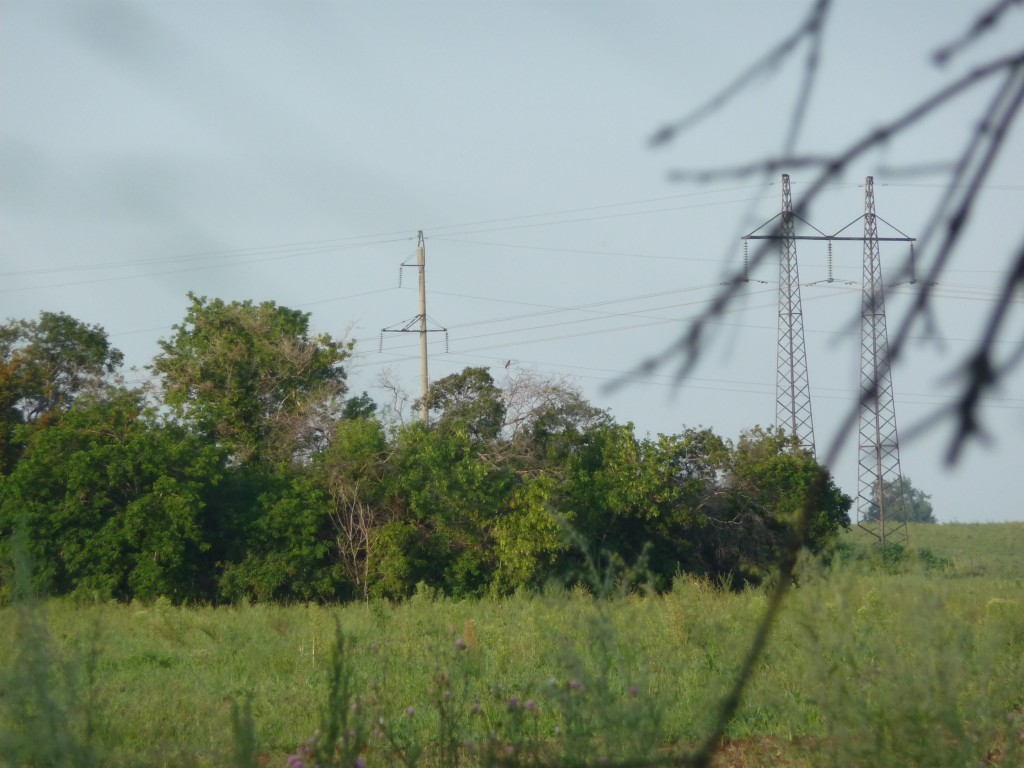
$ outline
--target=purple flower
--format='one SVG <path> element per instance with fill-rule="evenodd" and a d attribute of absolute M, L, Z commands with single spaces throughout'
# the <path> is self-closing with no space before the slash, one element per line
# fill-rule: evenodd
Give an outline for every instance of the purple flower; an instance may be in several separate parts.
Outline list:
<path fill-rule="evenodd" d="M 414 713 L 415 711 L 414 707 L 411 705 L 407 707 L 405 712 L 407 716 L 411 717 Z"/>
<path fill-rule="evenodd" d="M 365 759 L 361 756 L 357 756 L 353 764 L 354 768 L 365 768 L 366 764 Z"/>
<path fill-rule="evenodd" d="M 628 695 L 632 698 L 636 698 L 639 694 L 639 689 L 635 686 L 631 686 L 628 690 Z"/>
<path fill-rule="evenodd" d="M 570 690 L 579 690 L 584 686 L 579 680 L 575 680 L 575 679 L 569 682 L 568 686 Z"/>
<path fill-rule="evenodd" d="M 287 762 L 288 768 L 304 768 L 304 762 L 297 754 L 289 756 Z"/>
<path fill-rule="evenodd" d="M 526 701 L 524 706 L 526 710 L 531 712 L 535 711 L 536 707 L 536 703 L 531 699 Z"/>
<path fill-rule="evenodd" d="M 508 704 L 508 710 L 513 711 L 517 710 L 519 706 L 519 702 L 518 698 L 513 696 L 509 699 Z"/>
<path fill-rule="evenodd" d="M 455 641 L 454 645 L 456 650 L 459 651 L 465 650 L 468 646 L 463 638 L 459 637 Z"/>

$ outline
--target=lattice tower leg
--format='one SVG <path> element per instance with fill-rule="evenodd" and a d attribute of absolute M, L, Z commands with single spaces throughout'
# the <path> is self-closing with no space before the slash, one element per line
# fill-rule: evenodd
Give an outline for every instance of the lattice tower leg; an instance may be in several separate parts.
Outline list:
<path fill-rule="evenodd" d="M 815 444 L 800 290 L 789 174 L 782 174 L 781 248 L 779 286 L 777 379 L 776 396 L 776 424 L 792 436 L 799 447 L 815 455 Z"/>
<path fill-rule="evenodd" d="M 887 490 L 898 488 L 901 477 L 898 436 L 888 348 L 884 294 L 873 192 L 873 177 L 867 177 L 865 182 L 864 253 L 862 300 L 860 416 L 859 424 L 857 525 L 883 543 L 890 542 L 905 545 L 908 540 L 905 511 L 889 501 Z"/>

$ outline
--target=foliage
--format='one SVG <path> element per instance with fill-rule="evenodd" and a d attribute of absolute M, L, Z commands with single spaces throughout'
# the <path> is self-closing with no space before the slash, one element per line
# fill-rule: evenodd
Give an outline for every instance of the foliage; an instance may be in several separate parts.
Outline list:
<path fill-rule="evenodd" d="M 154 360 L 152 368 L 162 379 L 164 402 L 199 433 L 228 447 L 238 462 L 252 461 L 272 466 L 319 450 L 339 413 L 345 388 L 345 374 L 341 364 L 349 355 L 349 347 L 325 334 L 314 336 L 309 333 L 309 314 L 268 303 L 254 304 L 250 301 L 228 303 L 188 294 L 191 302 L 183 323 L 175 327 L 175 336 L 160 341 L 161 352 Z"/>
<path fill-rule="evenodd" d="M 369 594 L 371 573 L 374 568 L 382 527 L 397 516 L 397 503 L 394 499 L 394 477 L 389 461 L 391 456 L 386 434 L 380 423 L 368 415 L 343 420 L 338 423 L 330 445 L 317 459 L 315 466 L 316 477 L 326 491 L 330 507 L 330 515 L 340 566 L 356 594 L 364 598 Z"/>
<path fill-rule="evenodd" d="M 259 602 L 330 601 L 344 595 L 344 576 L 339 566 L 330 533 L 331 524 L 329 502 L 323 490 L 305 471 L 281 473 L 272 478 L 256 501 L 251 521 L 244 532 L 245 554 L 241 561 L 226 564 L 220 583 L 220 595 L 234 602 L 245 601 Z"/>
<path fill-rule="evenodd" d="M 933 511 L 930 496 L 914 486 L 908 476 L 902 476 L 894 480 L 885 483 L 882 492 L 881 505 L 878 502 L 876 490 L 876 498 L 868 507 L 865 513 L 865 519 L 875 521 L 879 520 L 883 509 L 887 519 L 917 523 L 938 523 Z"/>
<path fill-rule="evenodd" d="M 162 422 L 152 410 L 146 408 L 139 392 L 114 388 L 102 394 L 81 398 L 46 429 L 33 430 L 28 436 L 24 455 L 10 474 L 0 481 L 0 534 L 7 538 L 17 529 L 23 531 L 26 549 L 36 564 L 35 581 L 37 589 L 50 594 L 94 593 L 102 597 L 153 599 L 161 595 L 179 601 L 198 597 L 203 583 L 203 553 L 209 546 L 203 526 L 205 490 L 219 479 L 223 458 L 218 450 L 179 427 Z"/>
<path fill-rule="evenodd" d="M 163 384 L 157 395 L 103 384 L 120 356 L 101 332 L 64 316 L 44 316 L 38 324 L 12 323 L 0 330 L 7 347 L 9 421 L 7 435 L 22 442 L 0 487 L 0 536 L 24 526 L 39 588 L 51 594 L 88 594 L 126 600 L 330 601 L 377 596 L 408 598 L 419 586 L 455 597 L 501 594 L 579 579 L 581 563 L 607 552 L 630 561 L 644 556 L 654 586 L 666 590 L 678 572 L 695 572 L 738 587 L 770 576 L 819 468 L 778 432 L 754 428 L 733 443 L 704 428 L 644 439 L 587 402 L 573 386 L 519 371 L 498 387 L 486 368 L 472 367 L 434 382 L 427 397 L 433 422 L 383 427 L 367 393 L 344 400 L 347 345 L 309 333 L 309 315 L 272 304 L 210 300 L 192 295 L 186 318 L 152 364 Z M 808 547 L 819 552 L 847 522 L 848 499 L 830 483 L 812 515 Z M 52 378 L 44 408 L 14 395 Z M 69 362 L 66 372 L 42 364 L 53 356 Z M 11 566 L 0 557 L 0 575 Z"/>
<path fill-rule="evenodd" d="M 504 423 L 506 408 L 502 400 L 501 393 L 486 367 L 469 367 L 458 373 L 444 377 L 430 384 L 426 399 L 428 411 L 436 417 L 439 429 L 462 429 L 474 440 L 488 440 L 496 438 Z"/>
<path fill-rule="evenodd" d="M 480 441 L 466 426 L 453 424 L 448 428 L 430 429 L 417 423 L 401 431 L 395 448 L 396 488 L 402 497 L 408 519 L 416 521 L 422 536 L 421 545 L 429 555 L 430 571 L 422 575 L 430 583 L 454 595 L 483 594 L 493 570 L 491 539 L 493 523 L 501 513 L 506 492 L 512 479 L 508 471 L 488 460 Z"/>
<path fill-rule="evenodd" d="M 9 321 L 0 326 L 0 470 L 7 472 L 16 459 L 20 448 L 16 430 L 18 424 L 45 424 L 68 407 L 79 395 L 99 389 L 119 367 L 124 359 L 122 353 L 110 345 L 105 332 L 100 326 L 90 326 L 63 313 L 42 312 L 37 320 Z"/>

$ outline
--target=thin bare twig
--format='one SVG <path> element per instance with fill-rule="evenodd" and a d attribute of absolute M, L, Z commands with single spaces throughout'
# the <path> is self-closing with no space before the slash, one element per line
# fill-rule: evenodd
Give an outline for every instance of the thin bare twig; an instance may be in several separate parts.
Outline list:
<path fill-rule="evenodd" d="M 785 59 L 801 42 L 805 37 L 816 37 L 823 25 L 824 19 L 831 0 L 818 0 L 815 6 L 794 32 L 760 58 L 755 61 L 738 76 L 709 99 L 679 120 L 663 127 L 650 140 L 650 145 L 656 146 L 668 143 L 681 133 L 711 116 L 735 98 L 767 69 L 773 68 Z"/>

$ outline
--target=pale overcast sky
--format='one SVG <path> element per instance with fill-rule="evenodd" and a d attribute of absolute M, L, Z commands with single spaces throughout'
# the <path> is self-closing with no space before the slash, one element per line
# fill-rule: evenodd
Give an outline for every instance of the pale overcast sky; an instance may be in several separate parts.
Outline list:
<path fill-rule="evenodd" d="M 670 169 L 752 161 L 780 148 L 802 70 L 798 59 L 763 75 L 740 100 L 662 149 L 648 146 L 652 133 L 710 96 L 803 19 L 810 3 L 749 1 L 541 2 L 5 1 L 0 14 L 0 317 L 31 318 L 46 309 L 102 325 L 133 366 L 144 366 L 185 312 L 187 291 L 228 300 L 269 300 L 311 312 L 315 329 L 357 339 L 351 386 L 384 400 L 376 378 L 386 368 L 415 394 L 419 385 L 416 336 L 378 333 L 417 314 L 416 274 L 399 266 L 413 259 L 417 229 L 427 236 L 428 315 L 450 333 L 431 336 L 431 378 L 486 364 L 501 382 L 506 364 L 577 381 L 591 400 L 646 435 L 704 425 L 734 439 L 743 428 L 774 422 L 777 267 L 761 268 L 740 307 L 719 320 L 715 345 L 689 380 L 677 385 L 670 375 L 628 376 L 633 366 L 669 347 L 743 256 L 739 237 L 779 212 L 778 177 L 688 185 L 669 180 Z M 929 54 L 961 33 L 985 2 L 839 0 L 828 24 L 820 76 L 798 147 L 805 153 L 836 151 L 952 77 L 1024 40 L 1024 12 L 1016 8 L 996 31 L 941 70 Z M 893 375 L 900 429 L 907 432 L 950 402 L 950 376 L 974 340 L 1024 226 L 1024 127 L 1016 124 L 955 263 L 937 288 L 937 327 L 919 337 Z M 1023 520 L 1024 376 L 1019 371 L 983 408 L 993 444 L 971 449 L 953 472 L 942 465 L 947 428 L 902 444 L 902 472 L 930 494 L 940 521 Z M 811 212 L 811 223 L 831 233 L 863 214 L 863 177 L 874 175 L 877 213 L 904 232 L 920 236 L 944 177 L 897 174 L 892 169 L 947 160 L 966 143 L 991 86 L 952 104 L 914 133 L 858 160 Z M 858 387 L 861 245 L 835 245 L 835 284 L 802 289 L 818 450 L 829 444 Z M 799 243 L 802 281 L 826 279 L 825 245 Z M 856 496 L 856 437 L 851 436 L 833 470 L 844 491 Z M 893 276 L 906 261 L 906 247 L 883 244 L 882 263 Z M 907 288 L 897 288 L 888 303 L 892 330 L 906 304 Z M 1005 351 L 1024 334 L 1020 296 Z M 794 201 L 809 180 L 793 170 Z M 629 384 L 611 392 L 606 385 L 626 375 Z"/>

